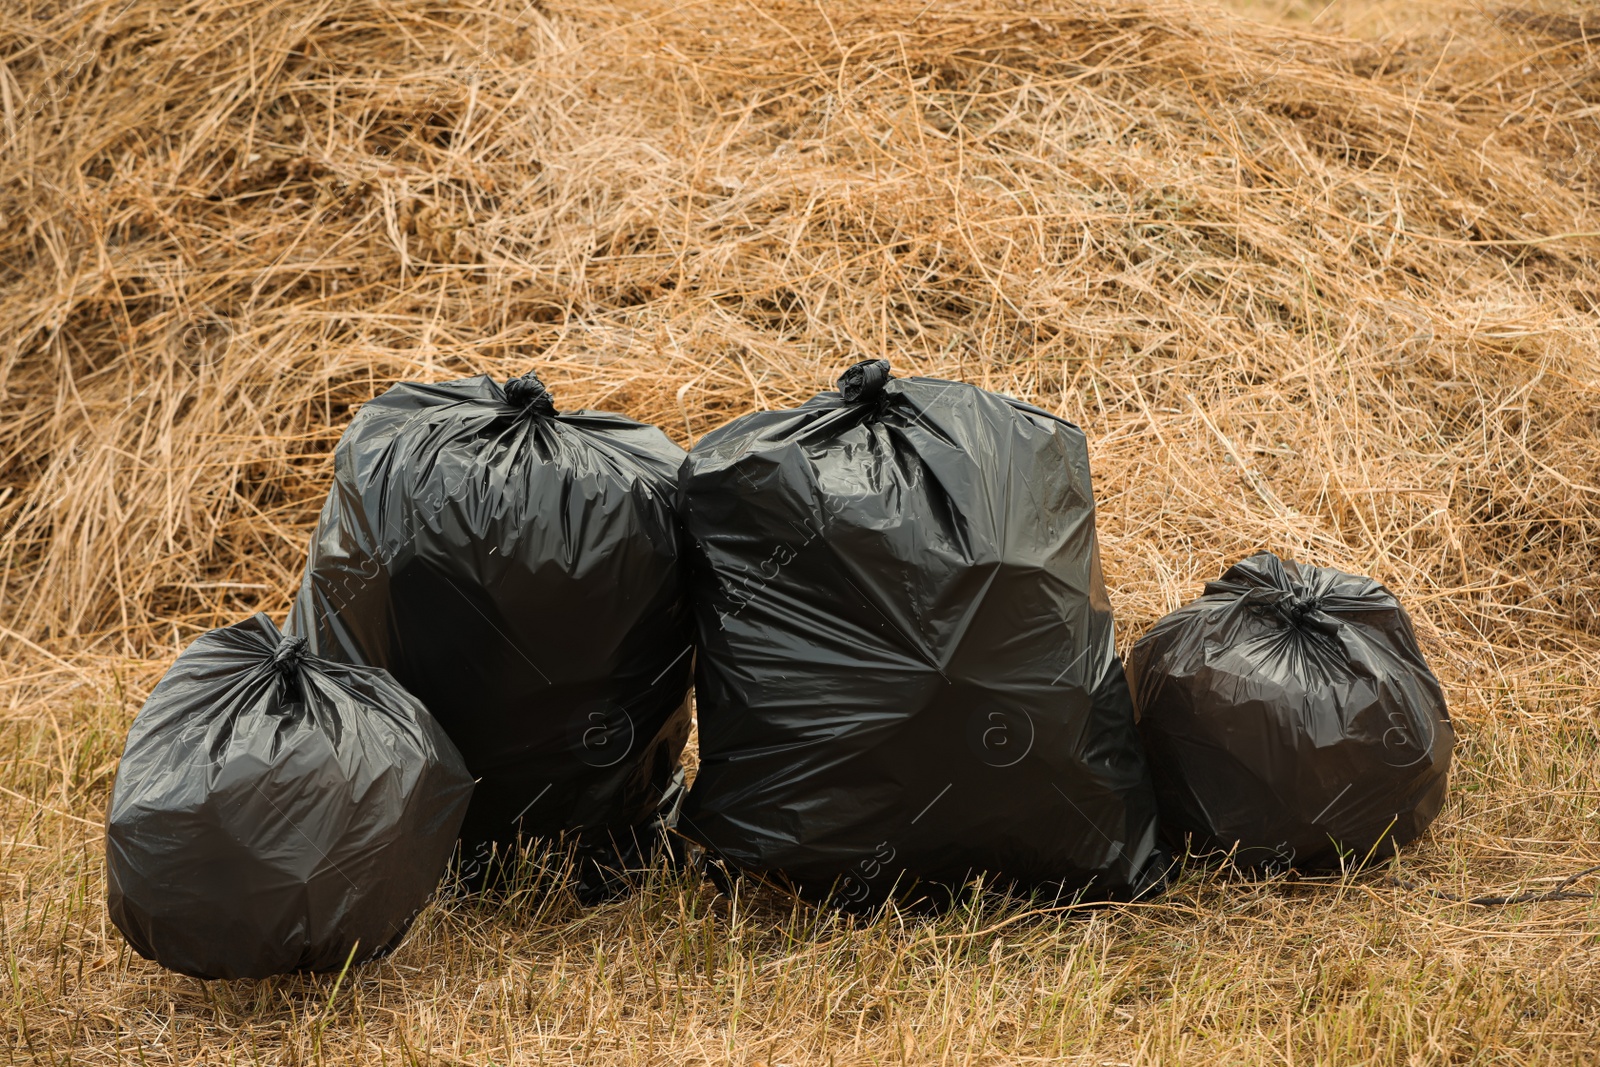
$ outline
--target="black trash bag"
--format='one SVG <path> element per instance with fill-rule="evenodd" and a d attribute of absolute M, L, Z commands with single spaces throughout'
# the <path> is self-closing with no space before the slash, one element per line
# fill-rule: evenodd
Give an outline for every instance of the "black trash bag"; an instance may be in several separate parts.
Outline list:
<path fill-rule="evenodd" d="M 287 626 L 321 656 L 384 667 L 422 701 L 451 736 L 479 783 L 462 830 L 462 876 L 480 886 L 512 859 L 518 839 L 565 840 L 609 868 L 626 864 L 669 795 L 691 721 L 686 696 L 692 673 L 692 628 L 673 502 L 676 472 L 685 454 L 658 429 L 617 415 L 584 411 L 559 413 L 535 374 L 499 384 L 486 376 L 437 384 L 400 383 L 362 407 L 336 447 L 335 480 L 314 536 L 308 566 Z"/>
<path fill-rule="evenodd" d="M 1159 876 L 1153 794 L 1137 737 L 1100 567 L 1085 436 L 1077 427 L 1039 409 L 965 384 L 926 378 L 893 379 L 884 360 L 850 367 L 835 393 L 823 393 L 797 409 L 750 414 L 702 438 L 682 468 L 679 507 L 695 547 L 700 765 L 679 825 L 719 862 L 786 880 L 802 893 L 846 906 L 872 906 L 889 897 L 942 905 L 980 874 L 992 887 L 1097 898 L 1142 889 Z"/>
<path fill-rule="evenodd" d="M 1127 667 L 1168 839 L 1201 853 L 1234 851 L 1239 866 L 1310 870 L 1387 854 L 1422 834 L 1443 805 L 1454 736 L 1441 688 L 1422 657 L 1409 617 L 1391 592 L 1372 579 L 1287 561 L 1264 551 L 1234 564 L 1197 599 L 1164 617 L 1133 647 Z"/>
<path fill-rule="evenodd" d="M 154 689 L 132 726 L 117 774 L 106 827 L 108 911 L 137 953 L 175 971 L 201 978 L 256 978 L 299 971 L 331 971 L 388 953 L 402 939 L 445 871 L 474 785 L 458 752 L 421 704 L 382 670 L 329 662 L 304 654 L 304 639 L 282 636 L 266 615 L 196 638 Z"/>

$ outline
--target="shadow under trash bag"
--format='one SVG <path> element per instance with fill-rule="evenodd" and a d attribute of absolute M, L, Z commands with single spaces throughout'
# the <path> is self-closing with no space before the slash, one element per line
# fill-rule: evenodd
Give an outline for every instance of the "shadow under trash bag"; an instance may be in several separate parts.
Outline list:
<path fill-rule="evenodd" d="M 266 615 L 201 635 L 179 656 L 135 718 L 118 770 L 106 826 L 108 909 L 112 920 L 139 954 L 175 971 L 201 978 L 256 978 L 299 971 L 328 971 L 385 954 L 401 940 L 444 873 L 474 785 L 458 752 L 426 710 L 382 670 L 330 662 L 306 655 L 304 639 L 282 636 Z"/>
<path fill-rule="evenodd" d="M 1246 558 L 1206 585 L 1202 596 L 1163 618 L 1132 648 L 1127 669 L 1160 805 L 1163 829 L 1178 846 L 1232 855 L 1240 867 L 1313 870 L 1385 855 L 1422 834 L 1443 805 L 1454 737 L 1442 690 L 1421 655 L 1409 617 L 1391 592 L 1370 578 L 1284 560 L 1266 551 Z"/>
<path fill-rule="evenodd" d="M 693 664 L 692 630 L 673 495 L 682 452 L 660 429 L 613 413 L 560 410 L 535 374 L 501 383 L 485 376 L 433 384 L 401 382 L 363 406 L 342 436 L 335 452 L 335 480 L 313 536 L 307 568 L 287 625 L 321 656 L 383 667 L 425 704 L 458 747 L 478 784 L 461 833 L 460 877 L 468 887 L 484 887 L 508 875 L 521 845 L 536 840 L 574 848 L 579 856 L 580 891 L 591 900 L 622 888 L 614 872 L 644 865 L 678 789 L 676 775 L 690 723 L 687 695 Z"/>
<path fill-rule="evenodd" d="M 894 379 L 885 361 L 866 361 L 847 370 L 836 393 L 824 393 L 796 409 L 749 414 L 700 439 L 681 470 L 679 508 L 692 539 L 700 656 L 697 672 L 700 763 L 679 827 L 710 850 L 707 860 L 788 882 L 807 896 L 868 908 L 889 898 L 949 902 L 982 874 L 986 885 L 1064 900 L 1131 895 L 1160 880 L 1154 798 L 1137 736 L 1100 567 L 1086 441 L 1081 429 L 1040 409 L 963 383 L 924 378 Z"/>

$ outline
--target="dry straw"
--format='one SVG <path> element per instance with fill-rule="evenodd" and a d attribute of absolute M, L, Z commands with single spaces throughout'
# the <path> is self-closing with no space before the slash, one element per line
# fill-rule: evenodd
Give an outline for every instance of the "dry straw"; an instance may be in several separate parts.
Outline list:
<path fill-rule="evenodd" d="M 1508 11 L 1466 3 L 1380 43 L 1263 25 L 1185 3 L 547 3 L 537 0 L 69 1 L 9 9 L 0 24 L 0 643 L 4 650 L 4 1024 L 10 1057 L 30 1062 L 1015 1062 L 1572 1063 L 1600 1042 L 1593 907 L 1569 900 L 1489 913 L 1448 899 L 1547 886 L 1595 861 L 1600 683 L 1600 165 L 1600 24 L 1560 6 Z M 1455 800 L 1403 872 L 1300 884 L 1191 873 L 1160 903 L 1075 917 L 986 902 L 938 920 L 887 915 L 872 924 L 801 910 L 764 891 L 731 901 L 691 877 L 657 872 L 632 899 L 584 912 L 535 863 L 512 900 L 435 906 L 396 959 L 344 977 L 204 987 L 133 960 L 103 919 L 98 827 L 124 728 L 168 656 L 203 628 L 286 605 L 330 470 L 331 447 L 355 408 L 397 379 L 540 371 L 563 407 L 600 406 L 658 422 L 685 444 L 738 413 L 803 400 L 863 356 L 1014 393 L 1080 421 L 1090 433 L 1108 580 L 1126 641 L 1241 554 L 1263 547 L 1380 576 L 1410 604 L 1460 723 Z"/>

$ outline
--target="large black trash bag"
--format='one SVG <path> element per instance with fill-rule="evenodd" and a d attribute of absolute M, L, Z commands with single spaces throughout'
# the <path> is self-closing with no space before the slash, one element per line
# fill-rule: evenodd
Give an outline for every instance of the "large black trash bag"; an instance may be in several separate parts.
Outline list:
<path fill-rule="evenodd" d="M 189 645 L 153 691 L 132 726 L 117 774 L 106 829 L 108 907 L 112 920 L 141 955 L 175 971 L 201 978 L 251 978 L 298 971 L 326 971 L 384 954 L 399 942 L 434 889 L 450 857 L 474 785 L 458 752 L 421 704 L 380 670 L 325 661 L 304 654 L 304 639 L 283 636 L 264 614 L 208 633 Z"/>
<path fill-rule="evenodd" d="M 1199 598 L 1163 618 L 1131 650 L 1128 671 L 1152 768 L 1164 829 L 1177 843 L 1186 835 L 1193 850 L 1235 851 L 1235 862 L 1247 866 L 1312 869 L 1389 853 L 1420 835 L 1442 808 L 1454 737 L 1440 685 L 1421 655 L 1409 617 L 1393 595 L 1376 581 L 1327 568 L 1296 564 L 1263 551 L 1234 565 Z"/>
<path fill-rule="evenodd" d="M 559 413 L 538 378 L 530 374 L 501 385 L 486 376 L 437 384 L 400 383 L 361 408 L 336 448 L 334 485 L 322 513 L 289 626 L 323 656 L 384 667 L 424 702 L 458 746 L 479 783 L 462 830 L 462 874 L 477 884 L 520 838 L 562 839 L 623 864 L 637 852 L 633 828 L 648 826 L 669 798 L 690 721 L 686 695 L 692 675 L 692 629 L 672 495 L 683 452 L 658 429 L 617 415 L 584 411 Z"/>
<path fill-rule="evenodd" d="M 679 825 L 722 862 L 785 879 L 805 894 L 868 907 L 891 895 L 940 903 L 979 873 L 1008 888 L 1097 897 L 1140 890 L 1158 875 L 1154 800 L 1135 729 L 1100 567 L 1086 441 L 1080 429 L 1039 409 L 960 383 L 925 378 L 893 379 L 885 361 L 869 361 L 845 372 L 838 393 L 823 393 L 795 410 L 752 413 L 708 435 L 695 446 L 681 474 L 679 506 L 695 547 L 700 765 Z"/>

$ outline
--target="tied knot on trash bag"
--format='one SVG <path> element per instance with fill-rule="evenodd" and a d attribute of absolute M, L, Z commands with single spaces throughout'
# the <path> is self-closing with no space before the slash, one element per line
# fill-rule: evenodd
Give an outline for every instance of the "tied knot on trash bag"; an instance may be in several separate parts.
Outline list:
<path fill-rule="evenodd" d="M 299 666 L 307 645 L 307 639 L 300 636 L 284 635 L 273 654 L 271 664 L 284 676 L 292 676 Z"/>
<path fill-rule="evenodd" d="M 891 378 L 890 365 L 887 360 L 875 359 L 858 362 L 847 369 L 838 380 L 838 390 L 844 401 L 852 403 L 878 403 L 880 407 L 885 397 L 885 387 Z"/>
<path fill-rule="evenodd" d="M 1323 613 L 1321 599 L 1314 596 L 1305 596 L 1290 592 L 1278 605 L 1278 609 L 1294 627 L 1305 629 L 1312 629 L 1330 636 L 1338 630 L 1338 621 Z"/>
<path fill-rule="evenodd" d="M 1271 618 L 1275 615 L 1296 629 L 1302 631 L 1315 631 L 1331 636 L 1339 630 L 1339 621 L 1323 612 L 1323 602 L 1320 597 L 1304 594 L 1294 589 L 1257 589 L 1245 594 L 1243 600 L 1255 614 Z"/>
<path fill-rule="evenodd" d="M 277 672 L 280 695 L 286 701 L 296 700 L 298 696 L 298 672 L 308 644 L 306 637 L 292 635 L 283 635 L 270 660 L 271 667 Z"/>
<path fill-rule="evenodd" d="M 1314 597 L 1295 597 L 1286 604 L 1287 613 L 1291 620 L 1297 624 L 1303 622 L 1305 618 L 1313 612 L 1320 609 L 1320 601 Z"/>
<path fill-rule="evenodd" d="M 530 371 L 519 377 L 508 379 L 504 386 L 504 390 L 507 400 L 512 404 L 542 415 L 548 416 L 557 414 L 551 394 L 535 372 Z"/>

